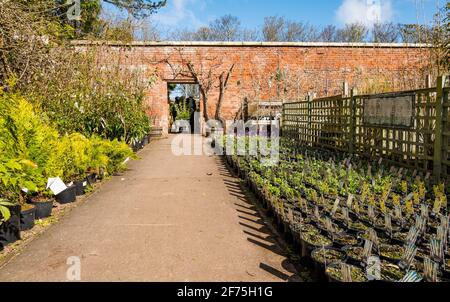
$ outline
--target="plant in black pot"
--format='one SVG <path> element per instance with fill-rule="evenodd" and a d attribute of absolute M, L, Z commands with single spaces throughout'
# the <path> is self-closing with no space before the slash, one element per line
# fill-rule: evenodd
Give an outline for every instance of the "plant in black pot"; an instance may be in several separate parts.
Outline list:
<path fill-rule="evenodd" d="M 0 198 L 0 250 L 2 250 L 4 246 L 5 245 L 11 242 L 9 235 L 10 236 L 7 224 L 11 217 L 11 208 L 15 205 L 9 202 L 4 199 Z"/>
<path fill-rule="evenodd" d="M 35 206 L 36 210 L 35 215 L 35 219 L 42 219 L 50 217 L 52 213 L 54 202 L 54 200 L 53 193 L 48 190 L 44 190 L 39 193 L 34 194 L 29 197 L 28 202 L 30 204 Z"/>
<path fill-rule="evenodd" d="M 36 164 L 28 160 L 15 158 L 11 159 L 1 158 L 0 181 L 0 191 L 3 196 L 3 199 L 14 205 L 9 207 L 11 215 L 5 224 L 6 229 L 3 230 L 8 234 L 8 244 L 20 239 L 20 231 L 31 229 L 34 225 L 35 216 L 35 207 L 26 203 L 25 192 L 32 192 L 36 191 L 36 184 L 32 181 L 39 173 L 38 168 Z"/>

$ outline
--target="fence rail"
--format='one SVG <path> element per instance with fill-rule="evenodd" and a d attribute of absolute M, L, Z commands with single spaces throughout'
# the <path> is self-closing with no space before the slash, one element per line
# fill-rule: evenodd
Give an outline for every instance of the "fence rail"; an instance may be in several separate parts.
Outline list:
<path fill-rule="evenodd" d="M 449 96 L 450 88 L 444 88 L 444 78 L 440 77 L 437 82 L 437 87 L 385 94 L 371 95 L 358 95 L 352 91 L 349 96 L 341 95 L 316 99 L 308 98 L 304 101 L 284 104 L 282 121 L 283 125 L 283 136 L 294 139 L 300 144 L 316 148 L 320 148 L 354 154 L 367 158 L 374 159 L 382 158 L 393 165 L 398 165 L 419 172 L 432 172 L 436 179 L 445 178 L 450 178 L 450 103 Z M 404 119 L 405 125 L 370 124 L 365 118 L 365 114 L 369 100 L 388 98 L 396 100 L 395 97 L 411 99 L 412 106 L 409 118 Z M 393 120 L 400 118 L 392 115 Z M 377 108 L 378 112 L 384 108 Z"/>

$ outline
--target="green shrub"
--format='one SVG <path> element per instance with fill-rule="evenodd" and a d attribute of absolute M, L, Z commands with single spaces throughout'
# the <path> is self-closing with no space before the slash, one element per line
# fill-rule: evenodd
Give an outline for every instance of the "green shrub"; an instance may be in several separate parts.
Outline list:
<path fill-rule="evenodd" d="M 46 117 L 24 98 L 17 94 L 1 93 L 0 99 L 0 196 L 13 203 L 24 203 L 23 187 L 32 193 L 47 194 L 46 186 L 48 177 L 60 177 L 67 182 L 84 179 L 87 172 L 94 170 L 98 172 L 102 169 L 111 174 L 122 170 L 125 166 L 124 161 L 128 158 L 134 158 L 134 154 L 127 144 L 120 142 L 116 139 L 112 141 L 95 136 L 88 138 L 79 133 L 68 134 L 60 136 L 55 128 L 51 124 Z"/>

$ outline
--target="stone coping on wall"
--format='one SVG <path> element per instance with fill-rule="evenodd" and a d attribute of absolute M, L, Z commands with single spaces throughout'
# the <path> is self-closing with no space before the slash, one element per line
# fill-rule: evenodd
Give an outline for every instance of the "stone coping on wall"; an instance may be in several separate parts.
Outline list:
<path fill-rule="evenodd" d="M 350 48 L 429 48 L 433 46 L 430 44 L 419 44 L 397 43 L 353 43 L 331 42 L 215 42 L 193 41 L 136 41 L 130 42 L 108 41 L 98 41 L 76 40 L 71 42 L 73 46 L 111 46 L 146 47 L 168 46 L 199 47 L 327 47 Z"/>

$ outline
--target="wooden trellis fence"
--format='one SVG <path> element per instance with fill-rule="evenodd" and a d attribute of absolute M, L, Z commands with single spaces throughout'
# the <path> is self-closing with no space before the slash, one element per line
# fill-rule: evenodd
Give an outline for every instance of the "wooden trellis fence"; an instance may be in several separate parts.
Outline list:
<path fill-rule="evenodd" d="M 371 95 L 358 95 L 352 91 L 349 96 L 341 95 L 316 99 L 308 98 L 304 101 L 283 104 L 282 130 L 283 136 L 294 139 L 300 144 L 316 148 L 320 148 L 354 154 L 367 158 L 374 159 L 382 158 L 393 165 L 398 165 L 419 172 L 432 172 L 437 179 L 442 177 L 450 178 L 450 103 L 449 96 L 450 88 L 444 88 L 444 78 L 440 77 L 437 82 L 437 87 L 385 94 Z M 397 101 L 412 105 L 400 107 L 407 115 L 396 116 L 392 114 L 386 118 L 397 123 L 388 124 L 381 116 L 376 115 L 375 120 L 379 119 L 380 123 L 374 123 L 369 113 L 371 99 L 375 101 L 377 114 L 383 111 L 386 104 L 392 104 L 393 108 L 400 106 Z"/>

